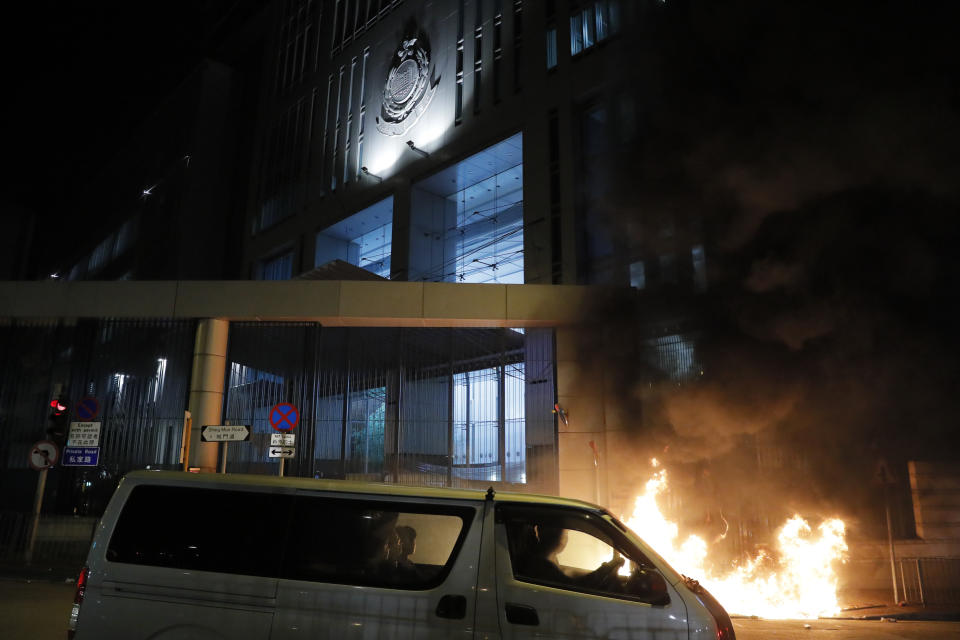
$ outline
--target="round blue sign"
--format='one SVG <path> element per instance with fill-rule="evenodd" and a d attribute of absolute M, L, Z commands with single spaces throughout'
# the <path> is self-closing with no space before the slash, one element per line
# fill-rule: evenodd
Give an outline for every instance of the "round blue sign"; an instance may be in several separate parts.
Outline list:
<path fill-rule="evenodd" d="M 278 431 L 284 432 L 293 430 L 299 419 L 299 413 L 297 408 L 291 403 L 279 403 L 272 408 L 269 418 L 269 421 L 272 427 Z"/>
<path fill-rule="evenodd" d="M 99 403 L 96 398 L 88 397 L 81 400 L 76 407 L 76 414 L 80 421 L 92 421 L 99 415 Z"/>

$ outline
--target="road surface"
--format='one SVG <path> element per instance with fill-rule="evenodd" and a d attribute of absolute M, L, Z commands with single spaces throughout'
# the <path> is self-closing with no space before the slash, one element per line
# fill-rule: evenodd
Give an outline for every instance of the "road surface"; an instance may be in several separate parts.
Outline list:
<path fill-rule="evenodd" d="M 735 618 L 734 625 L 738 640 L 935 640 L 960 639 L 960 622 L 903 621 L 894 623 L 888 622 L 855 620 L 771 621 Z M 74 583 L 0 579 L 0 637 L 4 640 L 64 640 L 74 592 Z"/>
<path fill-rule="evenodd" d="M 960 622 L 907 621 L 889 622 L 858 620 L 850 620 L 772 621 L 735 618 L 733 621 L 737 640 L 933 640 L 960 639 Z"/>

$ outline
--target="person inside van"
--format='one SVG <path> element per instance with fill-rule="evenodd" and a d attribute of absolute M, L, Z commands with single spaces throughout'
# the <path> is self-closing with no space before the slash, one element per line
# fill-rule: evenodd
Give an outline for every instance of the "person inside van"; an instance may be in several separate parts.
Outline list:
<path fill-rule="evenodd" d="M 415 564 L 408 558 L 416 551 L 416 531 L 413 527 L 401 525 L 396 527 L 396 532 L 399 539 L 397 563 L 397 567 L 403 569 L 416 569 Z"/>
<path fill-rule="evenodd" d="M 598 588 L 625 563 L 624 558 L 618 555 L 611 560 L 603 563 L 595 570 L 579 577 L 571 577 L 559 567 L 558 556 L 567 545 L 567 530 L 562 528 L 538 525 L 534 529 L 537 541 L 520 565 L 518 573 L 532 579 L 568 585 L 575 585 L 587 588 Z"/>

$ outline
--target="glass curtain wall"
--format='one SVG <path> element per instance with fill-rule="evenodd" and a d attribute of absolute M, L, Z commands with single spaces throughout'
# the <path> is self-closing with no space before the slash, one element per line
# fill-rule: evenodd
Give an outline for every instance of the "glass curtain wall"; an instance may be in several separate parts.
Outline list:
<path fill-rule="evenodd" d="M 390 278 L 391 268 L 393 197 L 391 196 L 354 214 L 339 222 L 324 229 L 317 234 L 314 265 L 318 267 L 335 260 L 340 260 L 358 266 L 384 278 Z"/>
<path fill-rule="evenodd" d="M 517 134 L 415 184 L 411 194 L 410 281 L 420 281 L 520 284 L 524 282 L 522 134 Z"/>

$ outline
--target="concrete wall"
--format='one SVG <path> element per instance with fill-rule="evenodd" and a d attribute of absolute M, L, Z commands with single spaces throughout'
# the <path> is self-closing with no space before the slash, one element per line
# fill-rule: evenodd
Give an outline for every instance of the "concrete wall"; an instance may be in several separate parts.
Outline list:
<path fill-rule="evenodd" d="M 951 540 L 960 541 L 960 463 L 910 461 L 908 465 L 917 534 L 920 538 L 927 540 Z"/>
<path fill-rule="evenodd" d="M 580 321 L 580 314 L 588 299 L 590 287 L 570 285 L 523 285 L 424 283 L 389 281 L 293 281 L 121 281 L 109 282 L 73 281 L 0 282 L 0 319 L 103 317 L 130 318 L 222 318 L 228 320 L 304 320 L 317 321 L 329 326 L 435 326 L 542 327 L 571 325 Z"/>

